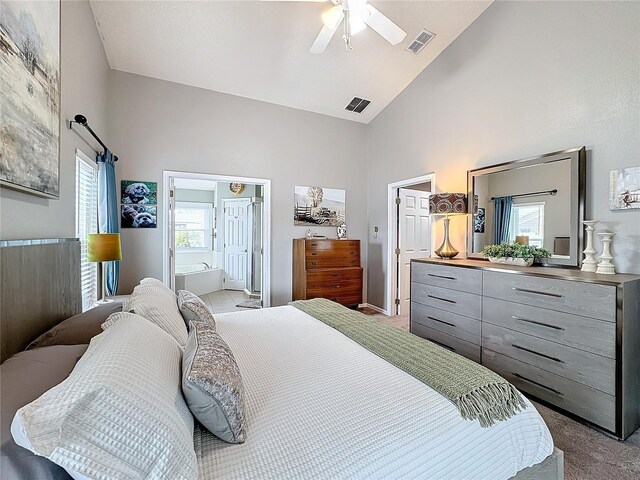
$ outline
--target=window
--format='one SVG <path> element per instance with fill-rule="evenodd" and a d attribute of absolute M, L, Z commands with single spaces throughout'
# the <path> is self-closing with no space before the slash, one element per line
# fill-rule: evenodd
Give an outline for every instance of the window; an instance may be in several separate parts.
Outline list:
<path fill-rule="evenodd" d="M 87 262 L 87 236 L 91 233 L 97 233 L 97 170 L 91 160 L 78 151 L 76 157 L 76 236 L 80 239 L 81 245 L 81 290 L 83 311 L 90 309 L 97 300 L 98 292 L 98 278 L 97 263 Z"/>
<path fill-rule="evenodd" d="M 534 203 L 513 204 L 512 208 L 509 232 L 509 238 L 510 244 L 514 242 L 517 236 L 528 236 L 530 245 L 542 248 L 544 241 L 544 202 Z"/>
<path fill-rule="evenodd" d="M 175 217 L 175 242 L 177 251 L 212 251 L 212 231 L 213 205 L 209 203 L 181 202 L 176 202 Z"/>

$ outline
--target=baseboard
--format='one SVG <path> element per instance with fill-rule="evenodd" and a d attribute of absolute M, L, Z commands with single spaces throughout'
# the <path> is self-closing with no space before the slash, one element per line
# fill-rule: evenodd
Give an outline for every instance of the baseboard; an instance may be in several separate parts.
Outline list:
<path fill-rule="evenodd" d="M 381 314 L 388 316 L 390 316 L 389 312 L 381 308 L 371 304 L 367 303 L 359 304 L 359 308 L 364 308 L 364 307 L 372 309 Z"/>

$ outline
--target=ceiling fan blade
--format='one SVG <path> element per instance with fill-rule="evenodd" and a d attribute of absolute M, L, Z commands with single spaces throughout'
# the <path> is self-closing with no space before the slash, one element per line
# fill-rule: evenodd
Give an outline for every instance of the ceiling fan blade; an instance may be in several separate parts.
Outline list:
<path fill-rule="evenodd" d="M 400 43 L 406 37 L 406 32 L 404 31 L 393 22 L 374 7 L 368 4 L 368 9 L 370 13 L 368 17 L 364 19 L 365 23 L 389 42 L 393 45 Z"/>
<path fill-rule="evenodd" d="M 331 29 L 323 25 L 322 29 L 311 47 L 310 52 L 315 54 L 319 54 L 323 53 L 326 49 L 332 38 L 337 29 Z"/>

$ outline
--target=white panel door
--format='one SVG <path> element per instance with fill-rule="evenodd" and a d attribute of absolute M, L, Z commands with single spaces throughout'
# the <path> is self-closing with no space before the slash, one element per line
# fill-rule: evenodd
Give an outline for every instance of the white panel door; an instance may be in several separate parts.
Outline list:
<path fill-rule="evenodd" d="M 404 315 L 409 313 L 410 297 L 410 261 L 414 258 L 424 258 L 430 256 L 430 242 L 431 238 L 429 208 L 429 192 L 401 188 L 398 193 L 401 200 L 399 208 L 399 231 L 398 246 L 400 250 L 399 262 L 398 297 L 400 301 L 397 314 Z"/>
<path fill-rule="evenodd" d="M 248 220 L 248 213 L 249 199 L 224 199 L 224 253 L 225 275 L 225 289 L 236 290 L 244 290 L 247 286 L 247 279 L 248 241 L 249 237 Z"/>

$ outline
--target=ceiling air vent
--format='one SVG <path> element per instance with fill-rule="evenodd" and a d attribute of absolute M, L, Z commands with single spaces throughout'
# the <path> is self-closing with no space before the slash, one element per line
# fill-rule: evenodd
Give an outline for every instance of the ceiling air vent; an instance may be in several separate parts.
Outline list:
<path fill-rule="evenodd" d="M 416 38 L 406 49 L 417 55 L 436 35 L 424 29 Z"/>
<path fill-rule="evenodd" d="M 350 111 L 357 113 L 362 113 L 365 108 L 371 103 L 371 101 L 363 99 L 356 97 L 354 97 L 350 103 L 346 106 L 345 110 Z"/>

